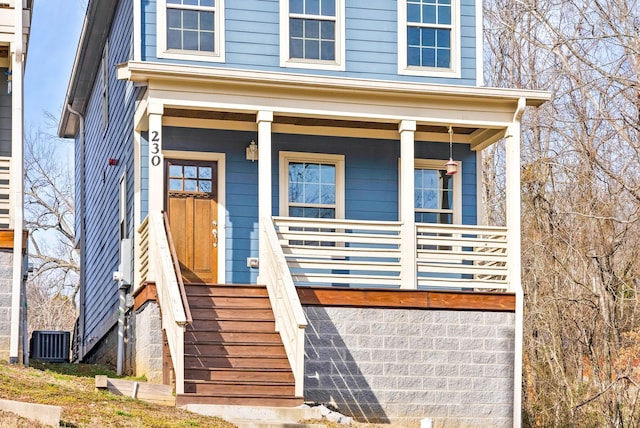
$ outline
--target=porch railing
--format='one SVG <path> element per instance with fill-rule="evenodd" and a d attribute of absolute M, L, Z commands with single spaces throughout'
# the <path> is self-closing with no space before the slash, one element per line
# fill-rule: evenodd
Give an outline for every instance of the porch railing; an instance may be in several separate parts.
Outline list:
<path fill-rule="evenodd" d="M 417 238 L 417 286 L 434 287 L 485 289 L 509 289 L 507 278 L 507 228 L 481 226 L 459 225 L 424 224 L 416 224 Z"/>
<path fill-rule="evenodd" d="M 307 321 L 292 278 L 290 274 L 284 254 L 274 227 L 273 221 L 269 218 L 262 219 L 261 237 L 267 248 L 261 258 L 261 276 L 260 281 L 266 283 L 276 322 L 276 329 L 280 334 L 294 375 L 296 396 L 302 396 L 304 384 L 304 345 L 305 339 L 304 332 L 307 325 Z"/>
<path fill-rule="evenodd" d="M 0 157 L 0 228 L 10 228 L 11 204 L 11 196 L 10 192 L 11 178 L 11 157 Z"/>
<path fill-rule="evenodd" d="M 180 288 L 171 252 L 171 247 L 162 212 L 149 214 L 138 230 L 139 235 L 142 260 L 140 264 L 140 280 L 155 282 L 159 305 L 162 315 L 162 327 L 165 331 L 174 369 L 176 388 L 176 394 L 184 393 L 184 327 L 190 320 L 183 300 L 184 294 Z"/>
<path fill-rule="evenodd" d="M 385 287 L 399 288 L 405 278 L 401 278 L 401 247 L 403 243 L 400 222 L 391 222 L 274 217 L 277 236 L 295 285 Z M 508 289 L 506 244 L 507 240 L 506 228 L 496 227 L 458 225 L 417 224 L 415 258 L 418 286 L 424 288 Z"/>
<path fill-rule="evenodd" d="M 292 277 L 297 285 L 346 286 L 361 286 L 401 287 L 400 269 L 401 265 L 400 247 L 401 243 L 400 228 L 401 222 L 376 222 L 348 220 L 275 217 L 274 221 L 277 227 L 279 242 L 285 255 Z"/>

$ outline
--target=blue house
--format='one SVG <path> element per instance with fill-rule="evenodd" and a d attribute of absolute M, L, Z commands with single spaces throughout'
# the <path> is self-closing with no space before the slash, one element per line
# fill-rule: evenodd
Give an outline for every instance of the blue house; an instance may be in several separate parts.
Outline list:
<path fill-rule="evenodd" d="M 113 362 L 120 370 L 174 385 L 178 405 L 204 404 L 294 406 L 306 402 L 330 404 L 358 420 L 415 424 L 428 417 L 438 426 L 510 426 L 519 424 L 521 387 L 522 293 L 520 281 L 520 119 L 526 106 L 538 106 L 550 97 L 547 92 L 482 87 L 482 5 L 472 0 L 243 0 L 91 0 L 88 7 L 58 133 L 76 141 L 77 244 L 81 254 L 81 307 L 74 340 L 75 360 Z M 485 149 L 506 137 L 506 225 L 485 224 L 482 203 L 482 156 Z"/>

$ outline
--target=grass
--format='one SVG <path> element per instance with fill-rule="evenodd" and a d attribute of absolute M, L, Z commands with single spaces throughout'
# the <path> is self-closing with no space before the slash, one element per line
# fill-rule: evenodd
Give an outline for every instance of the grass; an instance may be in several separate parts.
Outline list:
<path fill-rule="evenodd" d="M 71 428 L 124 427 L 131 428 L 142 427 L 197 428 L 231 428 L 236 426 L 217 417 L 207 417 L 188 412 L 174 407 L 155 405 L 95 389 L 95 375 L 106 375 L 112 378 L 119 377 L 109 366 L 82 364 L 49 364 L 31 360 L 31 368 L 0 362 L 0 398 L 4 399 L 60 406 L 62 410 L 61 426 Z M 0 428 L 45 428 L 33 421 L 18 417 L 10 413 L 0 411 Z M 353 422 L 349 428 L 393 428 L 395 425 L 380 425 Z M 345 428 L 346 426 L 331 421 L 323 420 L 306 422 L 323 424 L 328 428 Z M 124 378 L 132 380 L 145 380 L 142 378 Z"/>
<path fill-rule="evenodd" d="M 95 391 L 95 375 L 106 375 L 110 377 L 117 377 L 109 367 L 96 365 L 72 364 L 47 364 L 33 361 L 30 368 L 0 362 L 0 398 L 4 399 L 59 406 L 63 408 L 61 427 L 123 427 L 230 428 L 235 426 L 219 418 L 198 415 L 174 407 L 155 405 L 125 397 L 113 395 L 107 391 Z M 0 412 L 0 427 L 39 427 L 35 423 L 5 412 Z"/>

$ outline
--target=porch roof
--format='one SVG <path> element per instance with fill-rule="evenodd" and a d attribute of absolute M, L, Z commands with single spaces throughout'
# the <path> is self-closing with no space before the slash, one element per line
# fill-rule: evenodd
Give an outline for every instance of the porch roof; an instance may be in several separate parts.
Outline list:
<path fill-rule="evenodd" d="M 528 106 L 538 106 L 550 99 L 551 93 L 547 91 L 503 88 L 479 87 L 456 85 L 388 81 L 290 73 L 259 71 L 174 64 L 139 61 L 130 61 L 118 66 L 118 78 L 144 83 L 154 80 L 189 82 L 226 83 L 249 84 L 253 86 L 269 86 L 298 88 L 303 85 L 315 90 L 327 90 L 345 92 L 366 92 L 372 94 L 394 94 L 417 95 L 432 98 L 443 98 L 473 101 L 507 101 L 516 102 L 521 98 L 525 98 Z"/>
<path fill-rule="evenodd" d="M 255 128 L 256 112 L 263 110 L 273 112 L 273 132 L 292 132 L 393 139 L 398 139 L 398 125 L 403 120 L 416 121 L 416 140 L 449 142 L 448 126 L 453 126 L 455 133 L 454 142 L 470 144 L 472 150 L 481 150 L 504 136 L 506 129 L 514 120 L 520 105 L 539 106 L 550 98 L 550 93 L 544 91 L 385 81 L 336 77 L 178 65 L 161 63 L 131 61 L 118 66 L 118 78 L 147 86 L 146 101 L 166 118 L 172 118 L 164 124 L 175 126 L 215 126 L 221 129 L 231 123 L 244 124 L 247 130 Z M 136 120 L 136 127 L 143 131 L 146 114 L 139 109 Z"/>

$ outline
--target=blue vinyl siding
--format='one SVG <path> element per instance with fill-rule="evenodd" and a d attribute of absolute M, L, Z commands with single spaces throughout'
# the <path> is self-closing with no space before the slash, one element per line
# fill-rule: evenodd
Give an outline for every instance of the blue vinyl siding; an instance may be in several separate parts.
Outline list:
<path fill-rule="evenodd" d="M 279 151 L 341 154 L 345 155 L 345 217 L 349 219 L 391 221 L 398 221 L 398 184 L 399 142 L 390 140 L 364 139 L 285 134 L 273 134 L 272 178 L 273 188 L 273 215 L 279 215 Z M 245 148 L 252 139 L 256 139 L 255 132 L 249 132 L 163 127 L 163 147 L 167 150 L 178 150 L 226 153 L 226 283 L 256 282 L 257 270 L 246 268 L 246 257 L 258 257 L 258 163 L 245 160 Z M 465 145 L 454 145 L 454 156 L 463 164 L 463 215 L 463 223 L 476 224 L 476 181 L 475 154 Z M 448 144 L 417 142 L 416 147 L 416 157 L 432 159 L 449 159 Z"/>
<path fill-rule="evenodd" d="M 7 91 L 8 87 L 8 68 L 0 68 L 0 156 L 11 156 L 12 152 L 12 95 Z"/>
<path fill-rule="evenodd" d="M 128 61 L 130 54 L 130 37 L 132 29 L 132 6 L 130 2 L 120 2 L 109 37 L 109 124 L 105 130 L 102 123 L 102 74 L 97 73 L 86 114 L 85 155 L 85 177 L 86 195 L 85 218 L 86 229 L 85 266 L 85 339 L 88 346 L 95 344 L 93 340 L 102 328 L 109 327 L 108 323 L 116 312 L 118 304 L 118 288 L 111 274 L 119 268 L 119 184 L 123 171 L 127 172 L 127 213 L 128 237 L 134 237 L 133 213 L 133 113 L 134 99 L 139 93 L 126 82 L 116 80 L 115 65 Z M 117 166 L 108 166 L 109 158 L 117 159 Z"/>
<path fill-rule="evenodd" d="M 470 85 L 476 85 L 476 21 L 474 0 L 461 0 L 461 79 L 398 75 L 397 35 L 397 2 L 381 0 L 346 0 L 345 16 L 346 20 L 346 71 L 336 71 L 280 67 L 279 0 L 257 0 L 227 1 L 225 11 L 226 63 L 213 63 L 156 58 L 156 0 L 143 0 L 142 13 L 142 60 L 197 65 L 210 65 L 214 67 L 287 72 L 292 73 L 335 76 L 355 78 Z"/>

